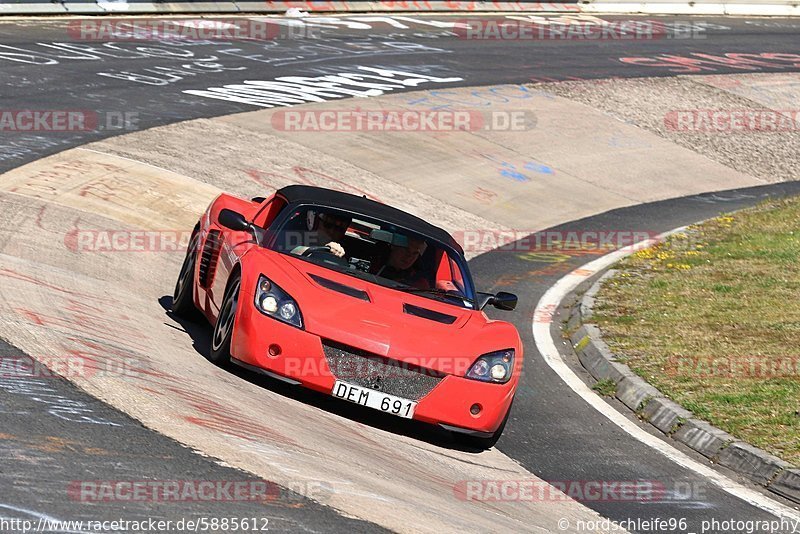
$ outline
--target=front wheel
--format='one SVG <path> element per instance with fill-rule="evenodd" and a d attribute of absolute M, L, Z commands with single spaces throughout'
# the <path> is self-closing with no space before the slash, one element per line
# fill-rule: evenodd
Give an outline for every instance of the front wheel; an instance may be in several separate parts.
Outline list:
<path fill-rule="evenodd" d="M 220 312 L 213 330 L 211 350 L 208 359 L 215 364 L 223 367 L 229 365 L 231 358 L 230 349 L 241 283 L 240 274 L 235 274 L 228 283 Z"/>

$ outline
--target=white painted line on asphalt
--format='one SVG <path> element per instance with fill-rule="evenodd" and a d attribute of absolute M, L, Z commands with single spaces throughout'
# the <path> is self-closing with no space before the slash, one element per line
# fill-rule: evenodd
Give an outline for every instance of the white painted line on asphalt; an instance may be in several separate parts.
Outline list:
<path fill-rule="evenodd" d="M 592 407 L 631 436 L 660 453 L 675 463 L 704 477 L 724 491 L 737 498 L 776 516 L 800 521 L 799 512 L 737 482 L 688 456 L 661 439 L 648 433 L 615 409 L 589 388 L 569 367 L 561 357 L 550 331 L 550 327 L 555 313 L 562 300 L 582 282 L 588 278 L 634 252 L 653 245 L 665 237 L 684 228 L 680 228 L 660 235 L 656 238 L 640 242 L 635 245 L 613 252 L 595 260 L 573 271 L 559 280 L 540 299 L 534 312 L 532 327 L 536 347 L 546 362 L 570 388 Z"/>

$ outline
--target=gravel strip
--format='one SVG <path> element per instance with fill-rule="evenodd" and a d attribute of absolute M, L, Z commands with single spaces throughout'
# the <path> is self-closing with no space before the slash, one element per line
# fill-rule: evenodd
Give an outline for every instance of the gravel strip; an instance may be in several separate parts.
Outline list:
<path fill-rule="evenodd" d="M 671 141 L 736 170 L 770 182 L 800 180 L 800 130 L 777 132 L 749 131 L 716 131 L 712 132 L 680 131 L 669 127 L 669 114 L 678 110 L 787 110 L 786 102 L 794 102 L 795 112 L 800 106 L 800 74 L 792 78 L 782 74 L 747 74 L 604 80 L 537 84 L 537 88 L 593 107 L 623 121 L 648 130 Z"/>

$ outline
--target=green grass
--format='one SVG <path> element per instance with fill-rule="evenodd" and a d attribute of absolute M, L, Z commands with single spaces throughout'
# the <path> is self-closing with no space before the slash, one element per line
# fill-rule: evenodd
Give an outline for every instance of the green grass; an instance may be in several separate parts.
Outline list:
<path fill-rule="evenodd" d="M 598 296 L 593 320 L 598 322 L 608 343 L 635 372 L 701 418 L 796 465 L 800 465 L 800 260 L 800 198 L 770 201 L 755 208 L 719 217 L 684 232 L 653 248 L 636 253 L 619 264 L 619 273 L 604 284 Z"/>
<path fill-rule="evenodd" d="M 593 384 L 592 389 L 602 396 L 607 397 L 611 397 L 615 396 L 616 392 L 616 383 L 611 379 L 603 379 Z"/>

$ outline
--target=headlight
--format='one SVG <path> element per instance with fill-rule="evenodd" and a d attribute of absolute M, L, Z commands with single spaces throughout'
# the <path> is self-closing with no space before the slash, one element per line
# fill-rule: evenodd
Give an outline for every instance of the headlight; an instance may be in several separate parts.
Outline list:
<path fill-rule="evenodd" d="M 291 296 L 284 291 L 265 276 L 260 275 L 255 293 L 255 305 L 258 310 L 267 315 L 283 322 L 290 324 L 299 328 L 303 328 L 302 317 L 298 306 Z"/>
<path fill-rule="evenodd" d="M 467 373 L 467 378 L 473 379 L 486 382 L 499 383 L 506 383 L 511 377 L 513 369 L 514 357 L 514 349 L 508 349 L 485 354 L 478 358 Z"/>

